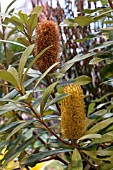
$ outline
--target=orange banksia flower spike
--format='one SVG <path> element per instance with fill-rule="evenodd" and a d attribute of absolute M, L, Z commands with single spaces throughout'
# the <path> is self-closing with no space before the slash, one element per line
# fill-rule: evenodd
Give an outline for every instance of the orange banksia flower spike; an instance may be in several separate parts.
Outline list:
<path fill-rule="evenodd" d="M 66 138 L 73 140 L 77 140 L 78 139 L 84 135 L 86 130 L 86 116 L 85 111 L 84 98 L 83 91 L 80 85 L 74 84 L 72 84 L 64 86 L 62 92 L 64 93 L 68 93 L 71 95 L 62 100 L 61 105 L 61 125 L 62 135 Z"/>
<path fill-rule="evenodd" d="M 49 48 L 51 49 L 49 49 L 38 59 L 37 60 L 35 63 L 35 68 L 39 70 L 43 73 L 44 72 L 52 65 L 60 60 L 59 57 L 60 48 L 59 37 L 59 29 L 57 23 L 56 23 L 53 21 L 44 20 L 44 21 L 39 22 L 37 26 L 36 33 L 35 51 L 35 56 L 39 54 L 40 52 L 46 48 L 46 47 L 51 46 L 53 46 Z M 56 68 L 54 68 L 55 71 L 58 67 L 57 65 Z"/>

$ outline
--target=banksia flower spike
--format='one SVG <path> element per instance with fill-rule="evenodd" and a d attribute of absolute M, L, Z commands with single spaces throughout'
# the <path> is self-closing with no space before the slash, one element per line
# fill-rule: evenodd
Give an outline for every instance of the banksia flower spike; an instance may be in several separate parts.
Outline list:
<path fill-rule="evenodd" d="M 64 86 L 62 91 L 65 93 L 69 93 L 71 95 L 62 100 L 61 105 L 61 123 L 62 135 L 66 138 L 73 140 L 71 141 L 75 140 L 75 141 L 84 135 L 86 130 L 86 120 L 84 100 L 83 92 L 81 86 L 76 84 L 72 84 Z"/>
<path fill-rule="evenodd" d="M 46 47 L 51 46 L 53 46 L 49 48 L 51 49 L 49 49 L 38 59 L 37 60 L 35 63 L 35 68 L 41 71 L 42 73 L 46 71 L 50 66 L 59 61 L 60 44 L 59 43 L 59 29 L 57 24 L 53 21 L 44 20 L 46 21 L 39 22 L 37 26 L 36 33 L 35 51 L 35 56 L 39 54 L 40 52 L 46 48 Z M 57 66 L 53 69 L 55 70 L 59 67 Z"/>

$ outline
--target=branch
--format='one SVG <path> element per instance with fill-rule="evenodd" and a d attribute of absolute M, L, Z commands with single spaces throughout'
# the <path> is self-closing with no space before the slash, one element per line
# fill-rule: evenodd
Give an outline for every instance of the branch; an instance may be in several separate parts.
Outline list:
<path fill-rule="evenodd" d="M 113 10 L 113 5 L 112 0 L 108 0 L 110 6 Z"/>
<path fill-rule="evenodd" d="M 36 112 L 33 108 L 29 102 L 28 105 L 28 106 L 30 109 L 35 115 L 38 119 L 40 123 L 44 125 L 45 128 L 54 136 L 60 141 L 65 144 L 68 145 L 70 145 L 71 147 L 71 143 L 69 143 L 60 138 L 53 130 L 51 130 L 43 120 L 42 118 L 41 120 L 41 118 Z"/>
<path fill-rule="evenodd" d="M 93 169 L 98 170 L 98 166 L 93 164 L 93 163 L 88 160 L 90 159 L 87 159 L 81 151 L 79 151 L 81 155 L 81 156 L 87 164 L 89 164 Z"/>
<path fill-rule="evenodd" d="M 50 159 L 49 160 L 53 159 L 57 160 L 61 162 L 65 165 L 67 166 L 68 164 L 69 163 L 62 158 L 57 155 L 52 156 L 54 157 L 48 158 Z M 36 131 L 33 131 L 33 135 L 37 135 L 37 138 L 41 143 L 45 145 L 45 147 L 49 150 L 53 150 L 48 146 L 47 146 L 46 142 L 38 135 Z M 20 115 L 16 113 L 17 117 L 21 120 L 23 120 L 23 119 Z M 48 159 L 44 159 L 40 161 L 39 162 L 49 161 L 48 160 Z M 28 167 L 29 166 L 26 166 L 26 170 Z M 29 169 L 28 168 L 28 170 L 29 170 Z"/>

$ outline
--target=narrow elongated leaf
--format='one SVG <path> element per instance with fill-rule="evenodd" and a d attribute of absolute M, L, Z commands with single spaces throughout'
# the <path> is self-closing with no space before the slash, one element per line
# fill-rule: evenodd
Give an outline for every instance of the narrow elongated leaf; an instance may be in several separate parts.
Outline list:
<path fill-rule="evenodd" d="M 71 169 L 74 170 L 83 170 L 83 165 L 82 161 L 81 156 L 77 148 L 75 148 L 72 155 L 72 159 L 70 160 L 72 160 L 71 165 Z"/>
<path fill-rule="evenodd" d="M 22 22 L 18 17 L 14 16 L 12 16 L 10 20 L 10 22 L 14 25 L 15 25 L 16 28 L 20 31 L 24 33 L 24 26 Z"/>
<path fill-rule="evenodd" d="M 26 46 L 27 48 L 30 44 L 30 43 L 27 39 L 23 37 L 19 37 L 18 40 L 18 42 Z"/>
<path fill-rule="evenodd" d="M 11 0 L 11 4 L 10 2 L 5 11 L 5 13 L 7 13 L 9 9 L 16 1 L 17 0 L 13 0 L 12 2 Z"/>
<path fill-rule="evenodd" d="M 102 68 L 101 73 L 102 80 L 103 79 L 108 78 L 113 75 L 113 63 L 112 63 L 110 64 L 109 64 Z"/>
<path fill-rule="evenodd" d="M 66 74 L 60 73 L 50 73 L 49 76 L 53 78 L 61 78 Z"/>
<path fill-rule="evenodd" d="M 46 70 L 41 76 L 38 80 L 34 88 L 34 91 L 38 85 L 43 78 L 52 70 L 55 66 L 59 64 L 59 62 L 57 62 L 55 63 Z"/>
<path fill-rule="evenodd" d="M 103 44 L 96 45 L 98 46 L 93 47 L 88 51 L 91 52 L 95 50 L 101 50 L 103 48 L 107 48 L 107 47 L 112 45 L 113 43 L 113 41 L 106 41 L 108 42 L 104 42 Z"/>
<path fill-rule="evenodd" d="M 41 13 L 43 9 L 43 7 L 41 6 L 37 6 L 31 11 L 31 15 L 36 14 L 37 14 L 37 16 L 38 18 Z"/>
<path fill-rule="evenodd" d="M 29 36 L 32 36 L 32 34 L 34 30 L 36 27 L 38 18 L 37 17 L 37 13 L 36 15 L 35 13 L 31 15 L 26 24 L 27 29 Z"/>
<path fill-rule="evenodd" d="M 89 63 L 91 65 L 97 64 L 98 63 L 104 60 L 104 59 L 96 57 L 92 59 Z"/>
<path fill-rule="evenodd" d="M 95 21 L 94 20 L 94 19 L 90 17 L 86 16 L 79 16 L 75 18 L 76 23 L 81 26 L 85 26 Z"/>
<path fill-rule="evenodd" d="M 20 130 L 31 124 L 34 120 L 30 121 L 27 120 L 27 121 L 21 123 L 20 125 L 16 126 L 16 128 L 10 133 L 6 139 L 7 141 L 16 133 Z"/>
<path fill-rule="evenodd" d="M 70 149 L 55 149 L 57 150 L 46 151 L 34 154 L 31 155 L 27 157 L 27 156 L 19 163 L 22 165 L 27 165 L 31 166 L 31 167 L 36 165 L 37 163 L 38 162 L 43 159 L 50 156 L 58 154 L 73 151 Z"/>
<path fill-rule="evenodd" d="M 103 114 L 104 116 L 107 112 L 107 110 L 105 109 L 101 109 L 103 110 L 100 110 L 88 116 L 87 123 L 87 128 L 93 125 L 98 121 L 102 119 L 103 119 Z"/>
<path fill-rule="evenodd" d="M 18 121 L 14 122 L 2 127 L 1 125 L 0 129 L 0 133 L 3 133 L 11 128 L 15 128 L 15 126 L 20 125 L 18 124 L 22 123 L 22 121 Z M 25 122 L 25 121 L 24 120 L 24 122 Z"/>
<path fill-rule="evenodd" d="M 14 67 L 10 67 L 7 71 L 11 73 L 15 78 L 18 85 L 19 86 L 20 86 L 20 82 L 19 75 L 17 71 Z"/>
<path fill-rule="evenodd" d="M 50 102 L 47 106 L 47 107 L 54 104 L 63 99 L 71 95 L 67 93 L 63 93 L 65 94 L 61 94 L 59 95 Z"/>
<path fill-rule="evenodd" d="M 8 103 L 10 104 L 7 104 L 3 106 L 0 107 L 0 115 L 4 115 L 3 114 L 13 110 L 17 108 L 18 107 L 14 104 Z"/>
<path fill-rule="evenodd" d="M 0 70 L 0 78 L 10 83 L 16 87 L 17 88 L 18 88 L 18 84 L 14 76 L 9 72 L 5 70 Z"/>
<path fill-rule="evenodd" d="M 4 42 L 9 43 L 20 46 L 26 48 L 26 46 L 24 46 L 24 45 L 17 42 L 6 40 L 0 40 L 0 42 Z"/>
<path fill-rule="evenodd" d="M 32 142 L 36 141 L 37 137 L 38 136 L 35 136 L 23 142 L 12 152 L 10 153 L 12 154 L 8 154 L 8 151 L 6 154 L 4 158 L 5 159 L 4 166 L 6 165 L 15 158 L 22 152 L 24 151 L 24 149 L 28 147 Z"/>
<path fill-rule="evenodd" d="M 20 93 L 18 91 L 14 89 L 15 90 L 13 90 L 9 93 L 2 98 L 4 99 L 12 99 L 18 95 Z M 31 78 L 33 79 L 30 79 L 25 82 L 24 83 L 24 87 L 26 87 L 32 83 L 36 78 Z"/>
<path fill-rule="evenodd" d="M 105 170 L 103 169 L 108 170 L 112 170 L 113 168 L 113 162 L 109 163 L 101 163 L 99 166 L 99 170 Z M 112 157 L 112 159 L 113 159 L 113 158 Z M 108 161 L 109 161 L 109 160 L 108 159 Z"/>
<path fill-rule="evenodd" d="M 21 80 L 24 68 L 27 60 L 29 56 L 33 50 L 34 46 L 34 44 L 29 46 L 28 46 L 22 55 L 20 60 L 19 67 L 19 74 L 20 80 Z"/>
<path fill-rule="evenodd" d="M 74 81 L 75 83 L 80 85 L 84 85 L 88 84 L 92 81 L 90 77 L 85 75 L 81 75 L 83 76 L 80 76 L 74 79 Z"/>
<path fill-rule="evenodd" d="M 113 95 L 113 93 L 109 93 L 105 95 L 98 99 L 91 101 L 94 102 L 100 102 L 106 98 L 111 95 Z"/>
<path fill-rule="evenodd" d="M 82 152 L 89 156 L 89 157 L 99 161 L 100 160 L 102 160 L 102 159 L 98 158 L 97 157 L 97 151 L 95 150 L 87 151 L 89 150 L 82 150 Z M 103 158 L 103 159 L 104 160 L 108 160 L 110 158 Z"/>
<path fill-rule="evenodd" d="M 105 11 L 94 17 L 92 18 L 96 21 L 100 19 L 107 16 L 107 14 L 111 13 L 112 11 L 113 13 L 113 9 L 109 9 L 111 10 L 107 10 L 105 13 Z"/>
<path fill-rule="evenodd" d="M 93 52 L 88 54 L 82 55 L 80 54 L 75 56 L 74 58 L 64 63 L 64 66 L 69 64 L 77 62 L 83 60 L 92 56 L 96 54 L 96 53 Z"/>
<path fill-rule="evenodd" d="M 98 123 L 91 128 L 86 132 L 86 134 L 90 134 L 97 133 L 101 130 L 105 128 L 112 123 L 113 123 L 113 118 L 108 118 L 110 119 L 107 119 Z"/>
<path fill-rule="evenodd" d="M 64 74 L 65 72 L 71 68 L 74 64 L 75 63 L 71 63 L 66 65 L 65 65 L 60 69 L 60 73 Z"/>
<path fill-rule="evenodd" d="M 23 81 L 25 77 L 26 76 L 28 71 L 36 61 L 37 59 L 43 55 L 43 53 L 47 51 L 51 46 L 50 46 L 46 48 L 42 51 L 36 56 L 35 57 L 32 61 L 28 66 L 23 76 Z"/>
<path fill-rule="evenodd" d="M 89 134 L 84 136 L 80 138 L 79 137 L 79 142 L 80 140 L 91 139 L 95 138 L 99 139 L 97 138 L 102 138 L 102 135 L 98 134 Z"/>
<path fill-rule="evenodd" d="M 40 113 L 43 114 L 43 111 L 48 98 L 55 87 L 58 83 L 59 82 L 54 82 L 56 83 L 51 84 L 45 91 L 43 94 L 40 105 Z"/>
<path fill-rule="evenodd" d="M 75 19 L 71 19 L 69 18 L 67 19 L 66 19 L 62 22 L 60 24 L 61 27 L 67 27 L 65 26 L 71 27 L 75 27 L 79 25 L 75 22 Z"/>
<path fill-rule="evenodd" d="M 25 14 L 21 11 L 19 11 L 18 14 L 23 23 L 26 25 L 28 18 L 27 14 Z"/>

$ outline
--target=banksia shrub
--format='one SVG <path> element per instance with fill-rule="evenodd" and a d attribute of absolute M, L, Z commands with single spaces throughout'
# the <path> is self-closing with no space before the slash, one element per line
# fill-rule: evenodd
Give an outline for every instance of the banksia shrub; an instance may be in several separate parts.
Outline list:
<path fill-rule="evenodd" d="M 47 47 L 49 46 L 53 46 L 45 52 L 35 63 L 35 68 L 41 71 L 42 73 L 46 71 L 50 66 L 59 61 L 60 44 L 59 43 L 59 29 L 57 24 L 53 21 L 52 21 L 44 20 L 46 21 L 39 22 L 37 26 L 36 33 L 35 51 L 35 57 L 38 54 Z M 59 67 L 57 66 L 53 69 L 55 70 Z"/>
<path fill-rule="evenodd" d="M 69 96 L 62 100 L 61 105 L 61 123 L 62 135 L 66 138 L 73 140 L 77 140 L 78 139 L 84 135 L 86 130 L 86 117 L 85 113 L 84 97 L 82 89 L 80 85 L 72 84 L 64 86 L 62 92 L 71 94 Z"/>

